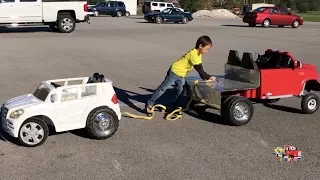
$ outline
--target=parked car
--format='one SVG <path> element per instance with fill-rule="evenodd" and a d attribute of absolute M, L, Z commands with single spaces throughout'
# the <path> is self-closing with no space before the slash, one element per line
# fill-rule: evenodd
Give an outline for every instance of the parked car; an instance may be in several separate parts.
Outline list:
<path fill-rule="evenodd" d="M 172 22 L 177 23 L 182 22 L 183 24 L 187 24 L 188 22 L 193 20 L 192 14 L 189 12 L 182 12 L 180 9 L 176 8 L 166 8 L 166 9 L 160 12 L 150 13 L 146 14 L 143 18 L 149 22 L 161 24 L 163 22 Z"/>
<path fill-rule="evenodd" d="M 107 1 L 105 2 L 100 2 L 98 3 L 94 6 L 89 8 L 89 12 L 93 12 L 91 13 L 95 16 L 106 15 L 110 15 L 113 17 L 128 16 L 131 14 L 126 9 L 125 3 L 121 1 Z"/>
<path fill-rule="evenodd" d="M 284 8 L 275 6 L 273 7 L 260 7 L 244 14 L 243 21 L 244 23 L 248 23 L 250 27 L 257 26 L 255 25 L 260 24 L 264 27 L 268 27 L 271 25 L 277 25 L 280 27 L 288 26 L 292 26 L 293 28 L 297 28 L 301 25 L 303 25 L 303 18 L 290 12 Z"/>
<path fill-rule="evenodd" d="M 142 8 L 142 12 L 145 14 L 147 14 L 151 12 L 160 12 L 167 8 L 176 8 L 178 7 L 175 7 L 173 3 L 165 2 L 151 1 L 147 1 L 149 2 L 145 2 Z M 181 8 L 178 8 L 179 9 L 184 12 L 185 11 Z"/>

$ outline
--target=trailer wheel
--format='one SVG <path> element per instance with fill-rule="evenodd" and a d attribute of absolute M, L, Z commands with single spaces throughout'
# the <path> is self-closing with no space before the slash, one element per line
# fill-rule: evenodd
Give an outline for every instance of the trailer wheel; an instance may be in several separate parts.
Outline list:
<path fill-rule="evenodd" d="M 232 96 L 226 103 L 223 107 L 222 114 L 223 112 L 223 117 L 232 125 L 239 126 L 247 124 L 252 118 L 254 111 L 253 105 L 252 104 L 250 100 L 241 96 Z"/>
<path fill-rule="evenodd" d="M 301 103 L 301 108 L 303 112 L 303 113 L 307 114 L 311 114 L 316 112 L 318 110 L 319 106 L 319 99 L 318 95 L 317 95 L 313 93 L 308 93 L 310 94 L 305 95 L 302 100 Z"/>

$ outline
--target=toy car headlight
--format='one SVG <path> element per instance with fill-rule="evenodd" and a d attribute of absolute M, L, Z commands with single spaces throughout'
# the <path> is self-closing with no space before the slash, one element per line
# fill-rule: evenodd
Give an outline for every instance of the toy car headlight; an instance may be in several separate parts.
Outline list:
<path fill-rule="evenodd" d="M 14 111 L 10 114 L 10 118 L 14 119 L 18 119 L 24 112 L 24 110 L 23 109 L 19 109 Z"/>

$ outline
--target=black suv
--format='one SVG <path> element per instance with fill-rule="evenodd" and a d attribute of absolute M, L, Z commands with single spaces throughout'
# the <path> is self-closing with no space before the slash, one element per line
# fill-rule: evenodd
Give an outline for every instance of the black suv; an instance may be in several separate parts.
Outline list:
<path fill-rule="evenodd" d="M 94 6 L 89 9 L 89 12 L 92 12 L 94 16 L 107 15 L 111 15 L 112 17 L 129 16 L 130 14 L 127 10 L 126 12 L 126 7 L 124 3 L 125 2 L 119 1 L 107 1 L 105 2 L 100 2 L 98 3 Z"/>

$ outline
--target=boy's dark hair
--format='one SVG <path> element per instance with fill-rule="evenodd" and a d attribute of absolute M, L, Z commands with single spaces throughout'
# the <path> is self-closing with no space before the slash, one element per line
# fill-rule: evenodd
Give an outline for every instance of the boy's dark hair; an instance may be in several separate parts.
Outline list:
<path fill-rule="evenodd" d="M 212 45 L 212 42 L 209 36 L 204 35 L 200 37 L 199 37 L 196 43 L 196 44 L 195 48 L 198 49 L 199 49 L 200 44 L 203 46 Z"/>

